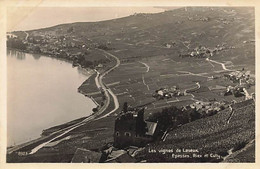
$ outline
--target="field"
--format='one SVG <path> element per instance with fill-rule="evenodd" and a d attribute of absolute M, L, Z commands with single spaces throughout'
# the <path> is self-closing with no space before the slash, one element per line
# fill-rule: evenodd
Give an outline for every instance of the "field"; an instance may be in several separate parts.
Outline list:
<path fill-rule="evenodd" d="M 121 59 L 121 65 L 114 71 L 105 77 L 105 84 L 116 84 L 111 87 L 113 91 L 118 97 L 121 103 L 126 102 L 133 106 L 145 105 L 148 103 L 157 101 L 150 96 L 159 88 L 177 86 L 183 90 L 191 88 L 199 81 L 205 90 L 193 94 L 196 100 L 202 100 L 206 101 L 214 99 L 218 101 L 222 101 L 226 99 L 229 101 L 242 99 L 236 98 L 223 97 L 223 91 L 211 91 L 206 88 L 219 85 L 225 86 L 234 85 L 230 81 L 220 78 L 211 80 L 210 76 L 217 76 L 222 77 L 226 72 L 221 72 L 222 68 L 221 64 L 210 63 L 203 58 L 180 58 L 179 54 L 184 54 L 201 45 L 206 47 L 213 48 L 219 45 L 225 44 L 226 50 L 217 52 L 211 59 L 224 63 L 229 69 L 236 70 L 244 68 L 254 74 L 254 44 L 250 41 L 254 40 L 254 29 L 252 19 L 245 19 L 249 12 L 251 17 L 252 15 L 249 11 L 241 8 L 232 9 L 210 8 L 200 9 L 187 8 L 187 10 L 181 9 L 170 11 L 156 15 L 145 15 L 131 16 L 124 19 L 128 21 L 125 27 L 125 33 L 111 33 L 117 29 L 111 25 L 107 25 L 108 32 L 106 38 L 116 50 L 108 51 Z M 145 24 L 139 24 L 142 22 L 152 22 L 148 25 L 152 28 L 147 28 Z M 169 48 L 163 45 L 167 43 L 175 44 Z M 234 17 L 237 11 L 240 11 L 241 17 Z M 159 17 L 168 18 L 163 21 L 156 20 Z M 246 62 L 241 63 L 241 58 L 247 57 Z M 101 41 L 101 37 L 95 36 L 94 40 Z M 122 20 L 114 20 L 115 24 L 120 24 Z M 206 14 L 209 14 L 209 19 L 203 20 Z M 230 36 L 236 32 L 236 39 Z M 174 16 L 176 20 L 172 20 L 170 16 Z M 223 13 L 227 16 L 223 19 Z M 250 25 L 246 26 L 245 22 Z M 101 23 L 106 25 L 106 22 Z M 155 105 L 154 109 L 158 108 Z"/>
<path fill-rule="evenodd" d="M 207 91 L 207 88 L 221 85 L 225 87 L 230 85 L 235 86 L 231 82 L 220 77 L 227 72 L 223 71 L 222 63 L 230 70 L 239 70 L 243 69 L 251 71 L 252 76 L 255 74 L 255 63 L 254 12 L 254 8 L 246 8 L 238 7 L 234 8 L 214 7 L 186 7 L 155 14 L 135 14 L 127 17 L 100 22 L 82 23 L 63 24 L 48 28 L 33 30 L 26 32 L 31 36 L 47 36 L 66 37 L 66 41 L 88 46 L 88 49 L 83 48 L 86 54 L 84 56 L 86 60 L 94 62 L 98 60 L 104 60 L 103 67 L 96 68 L 101 73 L 106 70 L 115 65 L 115 60 L 103 52 L 97 49 L 97 46 L 102 45 L 109 47 L 108 52 L 116 56 L 121 61 L 121 65 L 104 77 L 104 81 L 118 97 L 121 107 L 123 102 L 127 102 L 133 107 L 155 102 L 156 101 L 152 96 L 156 90 L 165 87 L 177 86 L 182 90 L 186 90 L 194 87 L 195 82 L 199 82 L 204 90 L 193 94 L 193 100 L 202 100 L 206 101 L 214 99 L 218 101 L 223 100 L 223 91 Z M 94 84 L 95 74 L 79 87 L 80 92 L 93 98 L 100 104 L 102 101 L 102 96 Z M 200 58 L 194 57 L 179 57 L 188 54 L 199 47 L 203 47 L 212 50 L 219 49 L 210 58 L 213 62 L 207 61 L 205 57 Z M 228 101 L 236 100 L 240 101 L 241 99 L 226 97 Z M 14 32 L 23 38 L 25 32 Z M 213 76 L 219 76 L 220 78 L 216 79 L 209 79 Z M 77 48 L 71 48 L 71 50 L 82 50 Z M 180 97 L 179 100 L 185 100 Z"/>

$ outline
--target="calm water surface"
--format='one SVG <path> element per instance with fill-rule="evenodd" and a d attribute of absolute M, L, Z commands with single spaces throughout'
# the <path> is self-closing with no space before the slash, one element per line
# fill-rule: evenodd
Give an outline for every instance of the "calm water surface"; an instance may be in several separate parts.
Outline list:
<path fill-rule="evenodd" d="M 7 81 L 7 140 L 8 146 L 21 143 L 39 137 L 43 129 L 66 122 L 73 120 L 77 118 L 86 116 L 92 113 L 92 108 L 96 106 L 90 99 L 77 92 L 77 88 L 91 75 L 87 72 L 78 68 L 72 68 L 71 63 L 39 55 L 29 54 L 24 53 L 11 50 L 8 50 L 7 55 L 7 74 L 8 72 Z"/>

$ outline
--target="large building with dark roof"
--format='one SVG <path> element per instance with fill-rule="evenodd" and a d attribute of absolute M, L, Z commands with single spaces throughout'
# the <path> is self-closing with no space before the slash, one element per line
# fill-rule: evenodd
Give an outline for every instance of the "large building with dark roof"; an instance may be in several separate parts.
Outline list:
<path fill-rule="evenodd" d="M 144 120 L 144 109 L 142 109 L 136 112 L 134 111 L 129 111 L 125 112 L 120 116 L 116 119 L 115 123 L 114 140 L 114 146 L 117 147 L 121 147 L 119 148 L 130 146 L 137 146 L 139 147 L 144 146 L 155 139 L 155 132 L 157 127 L 157 123 L 153 122 L 149 122 Z"/>

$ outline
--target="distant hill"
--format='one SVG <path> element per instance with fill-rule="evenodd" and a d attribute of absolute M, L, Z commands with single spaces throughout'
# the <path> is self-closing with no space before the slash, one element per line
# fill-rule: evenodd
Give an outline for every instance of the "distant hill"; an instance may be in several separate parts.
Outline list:
<path fill-rule="evenodd" d="M 175 57 L 180 54 L 190 51 L 199 45 L 214 48 L 215 46 L 224 44 L 234 49 L 222 53 L 214 59 L 225 61 L 230 60 L 235 64 L 241 64 L 241 60 L 246 65 L 250 65 L 253 72 L 254 70 L 254 59 L 255 55 L 254 51 L 255 45 L 254 46 L 255 37 L 254 8 L 248 7 L 188 7 L 169 10 L 161 13 L 151 14 L 135 14 L 127 17 L 99 22 L 86 22 L 66 24 L 59 25 L 52 27 L 28 31 L 29 35 L 39 35 L 50 34 L 58 36 L 68 36 L 80 41 L 87 43 L 109 43 L 117 50 L 128 48 L 128 53 L 120 53 L 119 57 L 122 55 L 127 58 L 137 55 L 135 51 L 138 49 L 138 57 L 163 54 L 171 55 Z M 163 48 L 168 43 L 173 44 L 172 49 L 168 50 Z M 14 32 L 17 34 L 21 34 L 21 32 Z"/>

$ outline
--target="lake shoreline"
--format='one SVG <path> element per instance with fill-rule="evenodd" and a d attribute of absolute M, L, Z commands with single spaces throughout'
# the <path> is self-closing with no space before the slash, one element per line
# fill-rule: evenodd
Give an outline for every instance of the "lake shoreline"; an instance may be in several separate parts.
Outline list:
<path fill-rule="evenodd" d="M 23 146 L 37 141 L 45 138 L 46 136 L 43 135 L 44 132 L 50 130 L 51 130 L 54 128 L 58 130 L 65 128 L 66 126 L 70 126 L 91 116 L 93 113 L 89 114 L 89 115 L 74 119 L 72 119 L 67 122 L 63 123 L 48 127 L 49 128 L 42 129 L 42 133 L 38 133 L 40 134 L 40 136 L 36 138 L 29 141 L 26 141 L 17 145 L 12 145 L 7 147 L 7 149 Z M 7 50 L 11 50 L 28 54 L 33 54 L 40 55 L 44 57 L 48 57 L 54 59 L 55 59 L 66 62 L 71 64 L 73 69 L 72 61 L 68 59 L 60 58 L 50 55 L 38 53 L 34 53 L 26 50 L 26 51 L 13 48 L 7 48 Z M 84 68 L 79 65 L 80 66 L 75 66 L 89 73 L 91 75 L 81 83 L 78 88 L 86 81 L 93 76 L 94 76 L 95 73 L 94 73 L 93 69 Z M 84 91 L 80 90 L 82 91 L 77 90 L 77 93 L 79 93 L 87 97 L 94 103 L 95 103 L 93 99 L 93 98 L 87 96 Z M 93 85 L 95 85 L 94 83 Z M 55 132 L 54 130 L 53 132 Z"/>

